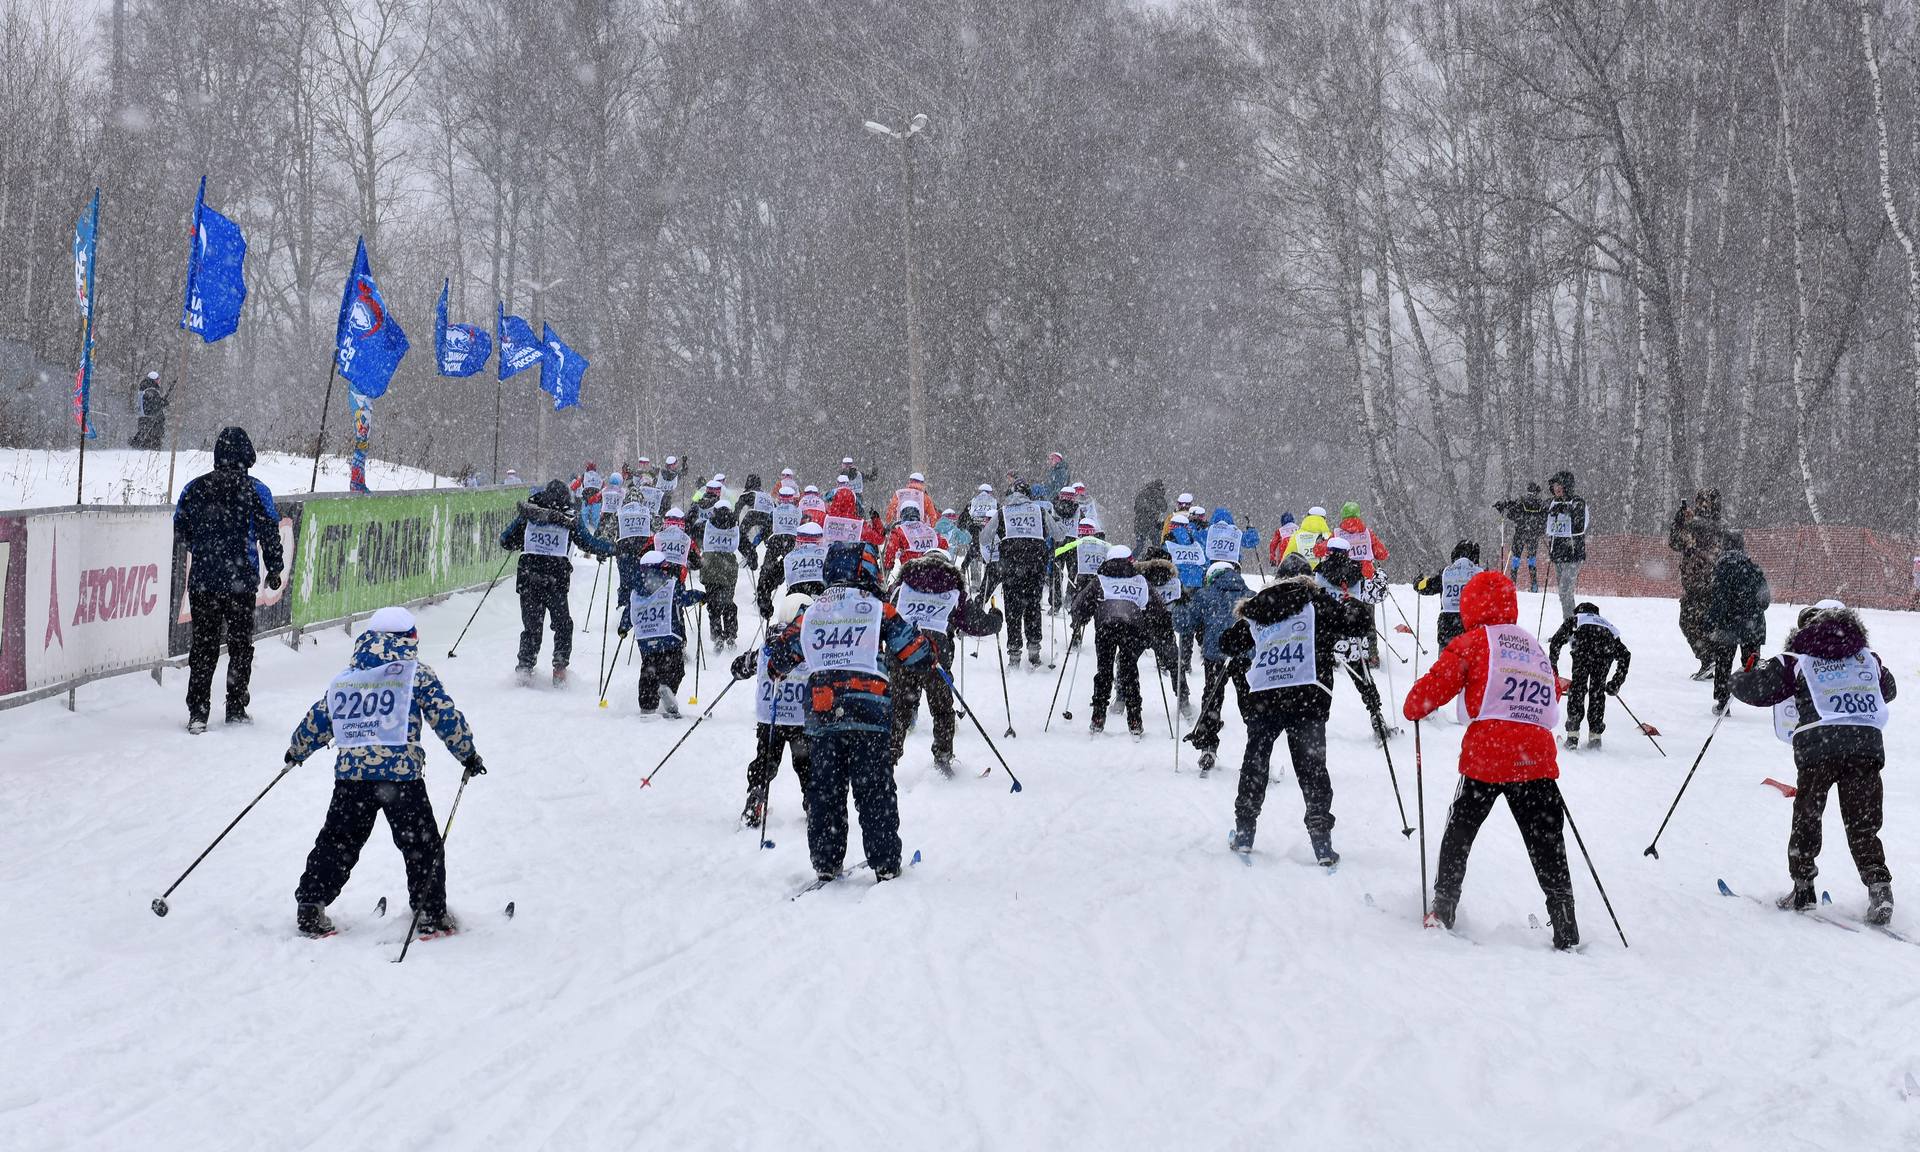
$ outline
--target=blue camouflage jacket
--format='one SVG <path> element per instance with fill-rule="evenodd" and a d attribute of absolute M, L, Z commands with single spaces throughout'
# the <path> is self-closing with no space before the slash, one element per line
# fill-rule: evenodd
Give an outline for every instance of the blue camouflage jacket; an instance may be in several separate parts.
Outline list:
<path fill-rule="evenodd" d="M 424 779 L 425 751 L 420 741 L 423 716 L 457 761 L 464 762 L 476 752 L 468 723 L 449 697 L 436 673 L 426 663 L 416 663 L 408 725 L 408 742 L 404 748 L 381 746 L 340 749 L 334 769 L 339 780 L 368 781 L 411 781 Z M 403 633 L 364 631 L 356 641 L 352 669 L 365 669 L 400 661 L 418 661 L 418 640 Z M 333 730 L 327 698 L 316 702 L 292 735 L 288 753 L 295 762 L 302 762 L 332 740 Z"/>

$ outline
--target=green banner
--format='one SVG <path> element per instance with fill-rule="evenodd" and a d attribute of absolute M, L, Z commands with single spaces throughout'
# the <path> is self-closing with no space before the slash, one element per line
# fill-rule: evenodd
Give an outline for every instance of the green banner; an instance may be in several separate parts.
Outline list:
<path fill-rule="evenodd" d="M 505 556 L 497 537 L 510 521 L 525 488 L 477 490 L 456 489 L 311 497 L 303 500 L 292 577 L 292 624 L 299 626 L 373 612 L 378 608 L 448 592 L 492 579 Z"/>

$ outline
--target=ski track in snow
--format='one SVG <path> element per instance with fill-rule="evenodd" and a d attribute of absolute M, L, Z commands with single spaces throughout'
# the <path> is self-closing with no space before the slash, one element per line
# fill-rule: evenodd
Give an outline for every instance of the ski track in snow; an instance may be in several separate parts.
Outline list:
<path fill-rule="evenodd" d="M 644 792 L 636 783 L 688 724 L 635 718 L 635 669 L 622 662 L 602 711 L 592 690 L 601 636 L 576 634 L 572 686 L 518 688 L 510 674 L 518 608 L 506 580 L 451 661 L 444 657 L 478 593 L 422 610 L 423 650 L 471 721 L 491 772 L 472 783 L 449 841 L 450 900 L 466 931 L 393 963 L 408 917 L 400 859 L 380 824 L 334 911 L 343 932 L 318 943 L 294 935 L 292 890 L 328 801 L 331 753 L 291 773 L 174 894 L 165 920 L 146 906 L 277 770 L 290 729 L 349 651 L 345 631 L 259 645 L 251 728 L 183 732 L 183 669 L 83 686 L 76 715 L 50 700 L 0 715 L 0 758 L 10 774 L 0 868 L 9 1009 L 0 1015 L 0 1148 L 1225 1148 L 1888 1149 L 1920 1145 L 1920 1106 L 1901 1087 L 1919 1067 L 1920 989 L 1909 949 L 1720 897 L 1714 879 L 1769 899 L 1783 889 L 1788 802 L 1759 781 L 1792 773 L 1765 713 L 1736 705 L 1662 841 L 1659 862 L 1641 856 L 1712 721 L 1667 601 L 1602 601 L 1636 653 L 1627 699 L 1666 734 L 1663 761 L 1614 706 L 1604 752 L 1562 754 L 1563 784 L 1634 948 L 1623 951 L 1580 859 L 1573 860 L 1585 955 L 1557 956 L 1526 916 L 1545 913 L 1510 815 L 1496 810 L 1475 847 L 1456 938 L 1420 930 L 1417 841 L 1402 839 L 1384 766 L 1352 688 L 1339 687 L 1329 741 L 1341 868 L 1331 877 L 1313 865 L 1282 741 L 1251 869 L 1226 851 L 1243 734 L 1231 701 L 1219 768 L 1202 782 L 1189 745 L 1178 776 L 1146 660 L 1147 741 L 1085 733 L 1090 667 L 1072 694 L 1077 721 L 1041 731 L 1056 672 L 1009 670 L 1017 739 L 1007 739 L 991 642 L 967 661 L 966 691 L 1026 787 L 1016 796 L 969 720 L 958 725 L 959 779 L 936 775 L 924 716 L 899 774 L 903 842 L 926 859 L 884 887 L 865 868 L 798 903 L 787 899 L 810 876 L 798 788 L 784 765 L 770 799 L 772 851 L 736 826 L 754 731 L 749 693 L 736 691 Z M 1920 873 L 1915 721 L 1899 700 L 1889 738 L 1887 841 L 1896 878 Z M 1461 729 L 1425 724 L 1429 856 L 1437 853 Z M 1865 907 L 1831 803 L 1821 883 L 1846 918 Z M 1920 622 L 1867 612 L 1877 648 L 1907 682 Z M 458 784 L 458 767 L 431 741 L 429 783 L 442 820 Z M 1411 730 L 1394 747 L 1407 809 L 1416 822 Z M 723 687 L 723 656 L 701 676 L 702 699 Z M 574 604 L 582 614 L 594 566 L 578 563 Z M 1772 651 L 1794 611 L 1770 612 Z"/>

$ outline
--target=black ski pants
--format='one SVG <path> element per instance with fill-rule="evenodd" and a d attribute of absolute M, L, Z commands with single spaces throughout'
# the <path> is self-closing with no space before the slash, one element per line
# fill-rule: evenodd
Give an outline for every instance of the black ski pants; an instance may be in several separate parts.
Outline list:
<path fill-rule="evenodd" d="M 1891 875 L 1879 833 L 1883 820 L 1883 755 L 1857 755 L 1798 765 L 1788 856 L 1788 871 L 1796 884 L 1810 884 L 1818 874 L 1817 859 L 1823 844 L 1822 822 L 1829 792 L 1837 788 L 1847 842 L 1863 884 L 1890 883 Z"/>
<path fill-rule="evenodd" d="M 810 742 L 803 726 L 759 724 L 756 729 L 756 752 L 748 767 L 748 785 L 750 796 L 769 787 L 777 775 L 783 748 L 790 750 L 793 768 L 802 790 L 804 803 L 811 803 L 805 798 L 810 789 Z"/>
<path fill-rule="evenodd" d="M 710 634 L 716 643 L 737 641 L 738 631 L 738 610 L 731 589 L 726 589 L 723 596 L 719 590 L 709 590 L 704 605 L 710 624 Z"/>
<path fill-rule="evenodd" d="M 1142 696 L 1138 663 L 1147 647 L 1145 637 L 1138 629 L 1111 625 L 1103 628 L 1095 625 L 1096 668 L 1090 709 L 1095 718 L 1104 718 L 1117 681 L 1120 696 L 1130 729 L 1143 726 Z"/>
<path fill-rule="evenodd" d="M 1223 717 L 1224 700 L 1228 684 L 1234 679 L 1228 672 L 1226 660 L 1203 660 L 1203 681 L 1199 717 L 1189 738 L 1197 750 L 1204 752 L 1217 751 L 1224 722 Z"/>
<path fill-rule="evenodd" d="M 918 712 L 922 696 L 926 698 L 933 725 L 933 753 L 937 759 L 951 759 L 956 728 L 956 716 L 953 693 L 946 682 L 934 668 L 920 666 L 906 667 L 896 666 L 891 673 L 892 717 L 890 736 L 890 763 L 897 765 L 903 753 L 908 730 Z M 951 669 L 952 643 L 947 636 L 933 634 L 929 638 L 934 641 L 941 669 Z"/>
<path fill-rule="evenodd" d="M 676 694 L 684 678 L 685 670 L 685 647 L 674 648 L 642 653 L 637 699 L 640 710 L 646 713 L 654 712 L 660 705 L 660 688 L 664 685 L 669 694 Z"/>
<path fill-rule="evenodd" d="M 1551 908 L 1556 900 L 1572 901 L 1571 881 L 1563 831 L 1563 804 L 1556 780 L 1546 779 L 1507 783 L 1482 782 L 1462 776 L 1459 781 L 1440 846 L 1434 885 L 1435 899 L 1455 904 L 1459 898 L 1473 841 L 1497 800 L 1504 795 L 1516 822 L 1540 886 Z"/>
<path fill-rule="evenodd" d="M 1584 719 L 1589 735 L 1598 736 L 1606 731 L 1605 717 L 1608 681 L 1613 663 L 1611 659 L 1594 659 L 1576 651 L 1573 657 L 1570 680 L 1571 684 L 1565 702 L 1565 729 L 1567 733 L 1577 735 Z"/>
<path fill-rule="evenodd" d="M 1028 573 L 1011 571 L 1005 586 L 1005 620 L 1007 632 L 1007 654 L 1009 662 L 1015 661 L 1024 648 L 1040 652 L 1043 584 L 1044 576 L 1041 572 Z"/>
<path fill-rule="evenodd" d="M 384 811 L 392 838 L 404 861 L 411 908 L 424 919 L 436 918 L 446 910 L 445 877 L 441 837 L 423 779 L 396 782 L 337 779 L 325 820 L 307 860 L 295 894 L 299 903 L 326 906 L 338 897 L 372 831 L 377 813 Z"/>
<path fill-rule="evenodd" d="M 898 871 L 902 859 L 896 784 L 888 756 L 889 732 L 826 728 L 810 733 L 811 770 L 807 817 L 810 858 L 816 874 L 837 873 L 844 865 L 849 829 L 847 805 L 849 790 L 857 811 L 867 863 L 877 870 Z"/>
<path fill-rule="evenodd" d="M 550 624 L 553 635 L 553 666 L 566 667 L 570 661 L 573 638 L 572 619 L 568 602 L 568 582 L 562 581 L 533 579 L 526 582 L 519 592 L 523 628 L 521 633 L 517 657 L 518 669 L 532 669 L 543 645 L 543 625 Z"/>
<path fill-rule="evenodd" d="M 189 596 L 192 617 L 187 702 L 190 719 L 207 720 L 210 712 L 212 684 L 224 637 L 228 656 L 225 709 L 228 716 L 244 712 L 250 701 L 250 678 L 254 652 L 253 638 L 255 594 L 250 591 L 237 593 L 191 590 Z"/>
<path fill-rule="evenodd" d="M 1255 713 L 1247 717 L 1247 739 L 1235 804 L 1236 827 L 1250 835 L 1255 831 L 1267 791 L 1271 756 L 1280 734 L 1286 733 L 1292 764 L 1300 786 L 1304 804 L 1304 824 L 1311 838 L 1317 841 L 1328 837 L 1335 822 L 1331 809 L 1333 792 L 1326 764 L 1325 720 L 1301 718 L 1289 722 Z"/>

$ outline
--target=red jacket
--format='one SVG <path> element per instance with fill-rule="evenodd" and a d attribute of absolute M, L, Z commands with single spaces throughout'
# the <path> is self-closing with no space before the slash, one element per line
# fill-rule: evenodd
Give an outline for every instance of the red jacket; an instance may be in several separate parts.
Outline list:
<path fill-rule="evenodd" d="M 1509 577 L 1499 572 L 1482 572 L 1471 578 L 1461 593 L 1461 617 L 1465 631 L 1448 645 L 1433 665 L 1411 688 L 1402 709 L 1407 720 L 1418 721 L 1464 692 L 1467 711 L 1474 718 L 1462 740 L 1459 772 L 1468 778 L 1487 783 L 1506 783 L 1557 778 L 1557 734 L 1551 729 L 1513 720 L 1477 719 L 1487 680 L 1490 653 L 1485 626 L 1517 624 L 1517 595 Z"/>
<path fill-rule="evenodd" d="M 910 547 L 906 535 L 900 525 L 896 524 L 886 536 L 881 567 L 883 572 L 890 571 L 897 559 L 903 564 L 919 558 L 925 554 Z M 947 540 L 936 531 L 937 547 L 946 548 L 948 544 Z"/>
<path fill-rule="evenodd" d="M 1276 569 L 1284 557 L 1289 542 L 1293 534 L 1297 529 L 1296 525 L 1288 524 L 1274 531 L 1268 546 L 1269 560 Z"/>
<path fill-rule="evenodd" d="M 1340 522 L 1336 531 L 1341 534 L 1354 535 L 1364 533 L 1370 541 L 1374 560 L 1383 561 L 1389 558 L 1388 552 L 1377 535 L 1371 531 L 1362 519 L 1357 517 L 1349 517 Z M 1324 559 L 1327 553 L 1327 540 L 1323 539 L 1315 543 L 1314 554 L 1316 560 Z M 1373 561 L 1360 561 L 1364 578 L 1372 578 L 1375 574 Z"/>

